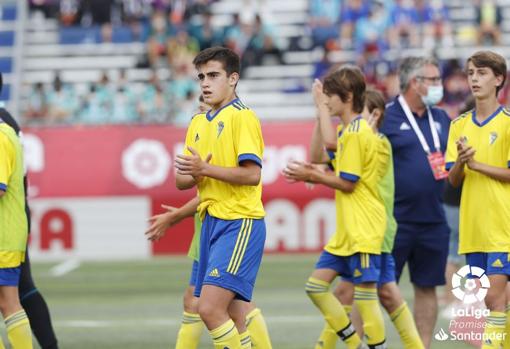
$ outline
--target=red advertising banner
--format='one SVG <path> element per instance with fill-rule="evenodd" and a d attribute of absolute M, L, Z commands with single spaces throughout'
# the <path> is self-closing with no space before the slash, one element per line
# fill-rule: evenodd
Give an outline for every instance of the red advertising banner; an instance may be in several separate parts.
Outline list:
<path fill-rule="evenodd" d="M 133 239 L 144 238 L 139 225 L 130 223 L 130 218 L 141 216 L 148 219 L 151 214 L 162 212 L 161 203 L 180 206 L 195 195 L 195 190 L 180 191 L 175 188 L 174 159 L 182 150 L 186 129 L 159 125 L 155 126 L 127 126 L 36 128 L 24 130 L 25 157 L 30 180 L 29 197 L 37 212 L 32 240 L 45 242 L 39 246 L 42 255 L 46 251 L 51 254 L 60 248 L 61 242 L 55 241 L 56 248 L 42 234 L 52 236 L 49 228 L 63 223 L 52 224 L 46 219 L 47 213 L 62 210 L 69 226 L 81 234 L 87 234 L 87 230 L 104 229 L 104 235 L 113 228 L 126 230 L 126 240 L 131 235 Z M 288 184 L 281 175 L 281 171 L 290 159 L 306 160 L 313 124 L 309 122 L 267 123 L 262 126 L 266 146 L 263 165 L 263 198 L 267 214 L 266 218 L 267 232 L 266 250 L 270 252 L 298 252 L 319 250 L 334 228 L 333 191 L 320 187 L 308 189 L 301 183 Z M 171 229 L 163 240 L 151 246 L 152 254 L 186 253 L 192 234 L 192 221 L 188 220 Z M 149 213 L 140 214 L 138 197 L 150 202 Z M 115 204 L 119 197 L 126 197 L 126 203 L 122 208 Z M 82 198 L 91 204 L 84 206 L 74 200 Z M 100 205 L 102 215 L 94 205 Z M 132 205 L 127 204 L 127 200 L 134 200 Z M 92 246 L 84 241 L 81 246 Z"/>

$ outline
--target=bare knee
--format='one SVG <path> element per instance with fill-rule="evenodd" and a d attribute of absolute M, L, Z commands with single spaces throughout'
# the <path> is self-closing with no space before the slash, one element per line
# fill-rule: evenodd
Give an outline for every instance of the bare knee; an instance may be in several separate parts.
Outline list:
<path fill-rule="evenodd" d="M 186 289 L 186 290 L 183 297 L 183 307 L 185 312 L 190 313 L 198 313 L 198 298 L 194 296 L 194 288 L 195 287 L 191 286 Z"/>
<path fill-rule="evenodd" d="M 18 287 L 4 286 L 0 286 L 0 311 L 4 318 L 22 309 L 19 299 L 18 291 Z"/>
<path fill-rule="evenodd" d="M 381 303 L 388 313 L 392 313 L 394 311 L 404 302 L 401 296 L 400 291 L 395 283 L 387 283 L 378 288 L 378 296 Z"/>
<path fill-rule="evenodd" d="M 353 284 L 349 282 L 341 281 L 338 285 L 334 290 L 333 293 L 338 300 L 343 304 L 352 304 L 354 295 L 354 286 Z"/>
<path fill-rule="evenodd" d="M 217 319 L 222 315 L 222 312 L 216 307 L 212 304 L 208 302 L 199 301 L 198 306 L 198 312 L 201 318 L 206 324 L 209 323 L 213 322 Z"/>

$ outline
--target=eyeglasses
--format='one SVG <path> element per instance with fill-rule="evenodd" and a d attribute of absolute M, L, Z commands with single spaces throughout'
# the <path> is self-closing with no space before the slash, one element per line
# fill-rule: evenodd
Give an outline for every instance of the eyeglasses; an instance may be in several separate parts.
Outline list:
<path fill-rule="evenodd" d="M 417 76 L 418 79 L 429 81 L 432 83 L 436 84 L 441 83 L 442 79 L 441 77 L 437 76 L 433 77 L 421 76 Z"/>

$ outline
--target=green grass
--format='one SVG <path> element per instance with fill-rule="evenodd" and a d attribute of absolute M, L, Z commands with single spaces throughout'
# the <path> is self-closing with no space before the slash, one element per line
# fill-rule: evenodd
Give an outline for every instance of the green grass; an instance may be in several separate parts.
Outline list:
<path fill-rule="evenodd" d="M 134 262 L 85 262 L 77 269 L 61 277 L 52 277 L 49 272 L 54 263 L 33 264 L 33 273 L 38 287 L 44 295 L 50 307 L 56 331 L 62 348 L 67 349 L 99 348 L 104 349 L 168 349 L 174 346 L 182 311 L 182 293 L 187 284 L 191 262 L 183 256 Z M 281 256 L 265 256 L 259 276 L 254 299 L 265 315 L 275 349 L 311 349 L 323 325 L 323 321 L 318 311 L 310 302 L 304 292 L 304 284 L 316 261 L 317 255 Z M 399 339 L 390 321 L 386 318 L 389 348 L 402 348 Z M 432 348 L 442 349 L 467 348 L 466 344 L 434 341 Z M 412 290 L 405 276 L 401 286 L 408 303 L 412 305 Z M 204 330 L 201 348 L 213 348 Z M 445 319 L 440 321 L 437 327 L 447 328 Z M 338 343 L 338 348 L 345 347 Z"/>

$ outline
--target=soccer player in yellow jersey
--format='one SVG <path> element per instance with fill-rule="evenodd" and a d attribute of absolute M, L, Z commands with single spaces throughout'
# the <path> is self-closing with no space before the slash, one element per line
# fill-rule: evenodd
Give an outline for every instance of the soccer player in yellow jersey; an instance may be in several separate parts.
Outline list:
<path fill-rule="evenodd" d="M 261 170 L 264 145 L 259 121 L 256 115 L 237 98 L 235 92 L 240 70 L 239 57 L 232 50 L 221 47 L 213 47 L 200 52 L 194 60 L 204 101 L 212 107 L 207 113 L 195 115 L 187 131 L 184 154 L 177 157 L 176 162 L 177 171 L 176 184 L 179 189 L 197 187 L 200 200 L 198 211 L 203 222 L 200 245 L 200 256 L 194 295 L 199 296 L 199 313 L 210 333 L 216 349 L 251 348 L 250 339 L 245 322 L 246 302 L 250 301 L 262 257 L 265 238 L 264 210 L 261 199 Z"/>
<path fill-rule="evenodd" d="M 491 314 L 486 320 L 482 348 L 499 348 L 505 336 L 505 326 L 507 317 L 505 313 L 506 301 L 505 290 L 510 272 L 510 143 L 510 114 L 498 103 L 497 94 L 504 87 L 507 71 L 505 59 L 500 55 L 490 51 L 479 51 L 468 58 L 466 67 L 469 86 L 475 99 L 475 109 L 460 116 L 453 121 L 450 128 L 446 159 L 450 182 L 454 187 L 463 183 L 460 211 L 459 244 L 459 254 L 465 254 L 469 266 L 483 268 L 490 281 L 490 287 L 485 298 L 485 303 Z"/>
<path fill-rule="evenodd" d="M 394 179 L 390 143 L 384 135 L 378 133 L 378 129 L 384 118 L 385 103 L 383 95 L 379 91 L 372 89 L 367 89 L 365 99 L 365 106 L 361 116 L 368 121 L 374 132 L 378 134 L 380 149 L 383 157 L 389 159 L 386 165 L 386 171 L 379 184 L 379 192 L 382 196 L 386 211 L 387 223 L 381 254 L 381 273 L 377 284 L 379 300 L 389 315 L 399 334 L 404 348 L 409 349 L 417 349 L 424 348 L 417 330 L 412 314 L 403 298 L 396 282 L 395 263 L 391 253 L 397 228 L 397 224 L 393 215 L 394 193 Z M 328 163 L 333 156 L 332 151 L 337 151 L 334 142 L 335 137 L 328 109 L 321 103 L 322 95 L 322 85 L 320 81 L 316 80 L 313 87 L 314 99 L 316 103 L 318 117 L 311 146 L 311 162 L 316 163 Z M 347 313 L 351 318 L 358 332 L 362 334 L 362 325 L 359 313 L 352 308 L 354 296 L 354 285 L 352 277 L 342 277 L 334 292 L 335 296 L 339 299 Z M 335 349 L 338 336 L 327 322 L 316 344 L 316 349 Z"/>
<path fill-rule="evenodd" d="M 361 116 L 364 106 L 366 84 L 362 73 L 357 67 L 345 66 L 327 75 L 324 82 L 323 91 L 326 96 L 324 101 L 331 116 L 340 116 L 343 126 L 339 133 L 336 156 L 335 174 L 326 173 L 300 162 L 290 162 L 284 172 L 285 176 L 290 180 L 303 181 L 322 184 L 335 189 L 336 213 L 336 232 L 325 247 L 313 272 L 306 285 L 306 290 L 313 303 L 318 307 L 331 327 L 350 348 L 367 348 L 357 334 L 342 305 L 329 290 L 330 284 L 338 275 L 352 277 L 355 285 L 355 302 L 364 324 L 364 330 L 369 348 L 386 348 L 384 323 L 378 300 L 376 285 L 380 278 L 381 258 L 381 248 L 386 228 L 386 214 L 382 199 L 378 191 L 378 184 L 381 179 L 388 160 L 379 155 L 379 139 L 367 122 Z"/>
<path fill-rule="evenodd" d="M 25 199 L 23 179 L 24 175 L 24 169 L 21 143 L 14 130 L 0 119 L 0 246 L 0 309 L 6 325 L 8 338 L 13 349 L 32 349 L 31 331 L 28 318 L 20 303 L 18 292 L 18 286 L 21 270 L 21 265 L 25 255 L 28 231 L 25 210 Z M 4 347 L 0 338 L 0 348 Z"/>

